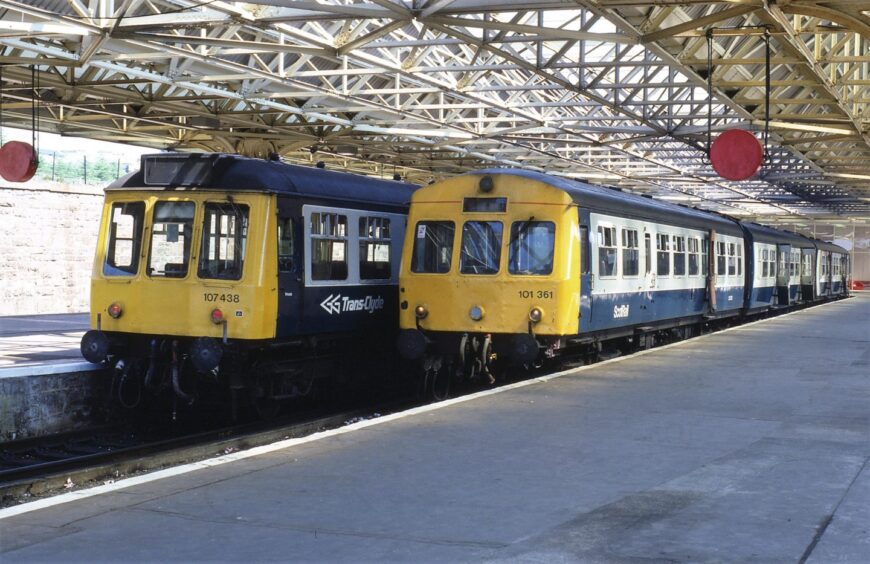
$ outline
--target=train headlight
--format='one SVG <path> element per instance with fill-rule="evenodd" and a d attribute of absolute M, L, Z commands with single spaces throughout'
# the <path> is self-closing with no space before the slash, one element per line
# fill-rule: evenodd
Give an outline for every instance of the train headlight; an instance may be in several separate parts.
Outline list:
<path fill-rule="evenodd" d="M 543 317 L 543 312 L 539 307 L 535 307 L 530 310 L 529 314 L 529 318 L 531 322 L 536 323 L 540 322 Z"/>
<path fill-rule="evenodd" d="M 428 310 L 425 306 L 421 305 L 417 305 L 419 306 L 416 306 L 414 311 L 417 319 L 423 319 L 427 317 L 428 315 Z"/>
<path fill-rule="evenodd" d="M 487 193 L 491 192 L 494 187 L 494 182 L 492 177 L 487 175 L 481 178 L 479 182 L 479 188 L 482 192 Z"/>
<path fill-rule="evenodd" d="M 224 320 L 224 316 L 221 310 L 216 308 L 211 311 L 210 315 L 211 321 L 215 324 L 221 324 Z"/>
<path fill-rule="evenodd" d="M 484 316 L 484 309 L 479 306 L 473 306 L 469 311 L 470 318 L 474 321 L 481 321 Z"/>
<path fill-rule="evenodd" d="M 112 303 L 108 308 L 108 314 L 114 319 L 120 318 L 123 312 L 122 306 L 118 303 Z"/>

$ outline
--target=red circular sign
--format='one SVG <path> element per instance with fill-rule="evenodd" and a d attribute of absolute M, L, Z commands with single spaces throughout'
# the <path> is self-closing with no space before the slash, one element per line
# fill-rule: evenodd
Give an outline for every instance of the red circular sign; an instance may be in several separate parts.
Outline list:
<path fill-rule="evenodd" d="M 0 150 L 0 176 L 11 182 L 25 182 L 31 179 L 34 175 L 37 169 L 38 161 L 36 153 L 33 147 L 28 143 L 17 141 L 11 141 L 4 144 Z"/>
<path fill-rule="evenodd" d="M 750 178 L 759 171 L 763 160 L 763 149 L 760 142 L 752 133 L 738 129 L 724 131 L 713 143 L 710 150 L 710 158 L 713 168 L 721 177 L 731 180 L 745 180 Z"/>

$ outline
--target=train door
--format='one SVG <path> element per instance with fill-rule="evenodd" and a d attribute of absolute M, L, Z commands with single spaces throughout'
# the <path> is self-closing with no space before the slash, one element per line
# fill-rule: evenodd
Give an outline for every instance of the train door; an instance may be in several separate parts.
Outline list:
<path fill-rule="evenodd" d="M 708 263 L 707 266 L 707 286 L 708 308 L 708 314 L 711 315 L 715 313 L 717 308 L 717 294 L 716 279 L 717 273 L 716 252 L 716 230 L 710 230 L 707 256 Z"/>
<path fill-rule="evenodd" d="M 591 330 L 592 289 L 593 279 L 591 272 L 590 237 L 589 220 L 589 210 L 580 208 L 578 210 L 579 217 L 580 233 L 581 280 L 580 287 L 580 331 L 582 332 Z"/>
<path fill-rule="evenodd" d="M 648 232 L 644 234 L 644 260 L 645 267 L 644 290 L 647 292 L 652 292 L 656 287 L 657 282 L 656 278 L 656 274 L 653 270 L 652 265 L 653 254 L 651 233 Z"/>
<path fill-rule="evenodd" d="M 297 334 L 301 331 L 302 310 L 304 302 L 304 288 L 303 231 L 301 205 L 297 200 L 286 198 L 278 198 L 277 232 L 278 240 L 278 310 L 277 333 L 279 337 Z"/>
<path fill-rule="evenodd" d="M 777 299 L 776 304 L 782 306 L 789 304 L 789 263 L 791 250 L 789 245 L 777 245 L 777 261 L 776 284 L 776 291 Z"/>
<path fill-rule="evenodd" d="M 814 274 L 815 270 L 814 263 L 814 258 L 816 251 L 814 248 L 802 248 L 801 253 L 800 278 L 801 292 L 801 297 L 802 301 L 807 302 L 811 301 L 815 299 L 815 279 Z"/>

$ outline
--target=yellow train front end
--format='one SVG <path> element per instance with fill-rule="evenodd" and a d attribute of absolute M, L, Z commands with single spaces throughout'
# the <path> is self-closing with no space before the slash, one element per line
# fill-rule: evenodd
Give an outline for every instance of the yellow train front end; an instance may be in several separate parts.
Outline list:
<path fill-rule="evenodd" d="M 485 172 L 453 178 L 418 190 L 412 199 L 400 277 L 400 324 L 399 351 L 408 360 L 424 360 L 427 366 L 449 364 L 465 376 L 490 375 L 491 363 L 500 358 L 519 365 L 533 362 L 543 349 L 560 347 L 562 337 L 579 333 L 580 292 L 580 255 L 578 210 L 569 194 L 555 187 L 521 175 Z"/>
<path fill-rule="evenodd" d="M 181 375 L 186 361 L 201 375 L 215 371 L 228 352 L 245 344 L 274 338 L 276 329 L 277 295 L 277 264 L 267 258 L 276 256 L 276 196 L 262 192 L 118 188 L 109 189 L 106 194 L 92 276 L 91 295 L 91 330 L 84 335 L 81 350 L 87 360 L 97 363 L 110 361 L 124 382 L 128 374 L 149 386 L 166 381 L 180 398 L 193 397 L 182 389 Z"/>
<path fill-rule="evenodd" d="M 268 220 L 275 212 L 273 195 L 257 193 L 196 192 L 178 195 L 167 191 L 125 191 L 107 192 L 92 277 L 91 294 L 91 326 L 106 332 L 115 333 L 258 340 L 274 337 L 277 300 L 275 284 L 276 267 L 263 247 L 275 243 L 277 237 L 267 231 L 275 225 Z M 263 237 L 248 239 L 248 233 L 261 233 Z"/>

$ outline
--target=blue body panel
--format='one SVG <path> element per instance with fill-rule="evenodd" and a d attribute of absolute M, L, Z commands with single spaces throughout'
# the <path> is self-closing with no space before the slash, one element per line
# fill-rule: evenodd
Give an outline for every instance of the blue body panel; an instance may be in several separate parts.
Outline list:
<path fill-rule="evenodd" d="M 764 286 L 762 287 L 753 287 L 751 293 L 749 304 L 749 310 L 760 308 L 773 306 L 776 293 L 776 286 Z"/>
<path fill-rule="evenodd" d="M 602 294 L 593 295 L 590 300 L 587 294 L 581 302 L 581 315 L 580 332 L 609 330 L 636 325 L 653 325 L 670 320 L 702 316 L 707 312 L 707 292 L 705 288 L 688 289 L 648 292 L 637 292 Z M 743 286 L 717 289 L 717 313 L 739 310 L 742 306 Z"/>

